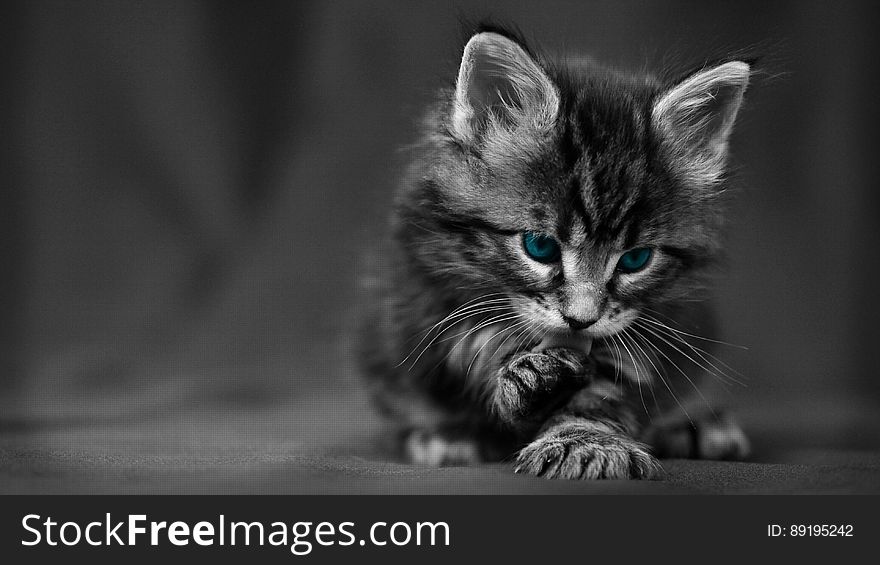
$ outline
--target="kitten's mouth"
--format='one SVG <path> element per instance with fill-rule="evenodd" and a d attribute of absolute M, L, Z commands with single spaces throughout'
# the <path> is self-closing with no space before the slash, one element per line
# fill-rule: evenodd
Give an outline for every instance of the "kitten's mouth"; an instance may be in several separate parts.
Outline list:
<path fill-rule="evenodd" d="M 585 354 L 589 354 L 592 344 L 592 338 L 581 332 L 569 332 L 549 332 L 542 340 L 535 349 L 540 350 L 559 347 L 580 351 Z"/>

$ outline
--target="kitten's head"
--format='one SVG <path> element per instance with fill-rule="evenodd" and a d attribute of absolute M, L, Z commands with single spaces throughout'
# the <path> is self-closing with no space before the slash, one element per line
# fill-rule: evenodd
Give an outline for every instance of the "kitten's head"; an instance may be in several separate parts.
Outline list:
<path fill-rule="evenodd" d="M 668 85 L 650 77 L 621 75 L 587 63 L 556 65 L 541 61 L 520 42 L 502 33 L 482 32 L 471 38 L 465 48 L 455 88 L 440 106 L 434 118 L 429 151 L 418 194 L 405 209 L 411 223 L 430 228 L 409 234 L 421 265 L 461 287 L 501 292 L 510 297 L 520 315 L 543 327 L 601 337 L 623 331 L 645 308 L 687 298 L 694 290 L 699 272 L 718 254 L 719 195 L 722 190 L 728 139 L 751 72 L 746 62 L 732 61 L 704 68 Z"/>

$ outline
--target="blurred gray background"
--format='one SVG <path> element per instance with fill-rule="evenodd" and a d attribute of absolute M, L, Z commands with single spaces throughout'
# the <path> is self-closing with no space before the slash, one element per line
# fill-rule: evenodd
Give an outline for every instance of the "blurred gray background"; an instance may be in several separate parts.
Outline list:
<path fill-rule="evenodd" d="M 57 454 L 83 454 L 87 462 L 109 457 L 122 467 L 103 474 L 134 490 L 169 466 L 147 457 L 170 457 L 216 469 L 222 455 L 312 453 L 366 456 L 380 431 L 357 385 L 351 356 L 360 251 L 378 233 L 403 157 L 397 148 L 413 138 L 413 123 L 435 87 L 453 79 L 466 33 L 459 20 L 489 17 L 516 24 L 548 52 L 585 53 L 614 66 L 636 69 L 702 62 L 706 57 L 744 49 L 765 54 L 763 69 L 750 89 L 732 144 L 741 190 L 731 209 L 729 266 L 718 284 L 725 340 L 750 348 L 722 350 L 720 355 L 749 379 L 730 395 L 755 440 L 757 461 L 802 461 L 823 449 L 876 449 L 880 444 L 880 368 L 877 285 L 880 245 L 877 141 L 880 59 L 872 2 L 547 1 L 539 2 L 6 2 L 0 12 L 0 173 L 0 259 L 0 453 L 5 475 L 21 478 L 37 467 L 59 491 L 89 483 L 90 462 L 71 471 Z"/>

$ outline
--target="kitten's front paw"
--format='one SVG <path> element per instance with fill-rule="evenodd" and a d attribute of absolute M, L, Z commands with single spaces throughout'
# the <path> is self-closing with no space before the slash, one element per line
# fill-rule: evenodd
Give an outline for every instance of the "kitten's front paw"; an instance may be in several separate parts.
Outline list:
<path fill-rule="evenodd" d="M 520 451 L 514 472 L 531 474 L 547 478 L 578 479 L 650 479 L 657 475 L 661 468 L 657 460 L 649 453 L 644 445 L 620 433 L 597 430 L 590 422 L 567 422 L 550 429 Z"/>
<path fill-rule="evenodd" d="M 547 415 L 558 403 L 566 391 L 570 393 L 583 384 L 583 378 L 587 372 L 588 359 L 585 355 L 566 348 L 552 348 L 539 352 L 528 352 L 513 357 L 499 370 L 492 402 L 494 410 L 503 421 L 510 423 L 539 420 L 542 415 Z"/>

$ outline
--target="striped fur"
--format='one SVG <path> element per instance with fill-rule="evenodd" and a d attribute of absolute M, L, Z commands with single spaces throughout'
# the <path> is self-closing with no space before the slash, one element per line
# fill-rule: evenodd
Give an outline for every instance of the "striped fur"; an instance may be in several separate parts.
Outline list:
<path fill-rule="evenodd" d="M 719 256 L 726 141 L 746 83 L 732 79 L 731 68 L 748 77 L 745 62 L 706 70 L 669 84 L 655 78 L 618 73 L 587 63 L 564 65 L 539 56 L 504 30 L 484 30 L 469 41 L 455 87 L 441 92 L 427 115 L 378 252 L 361 343 L 364 373 L 381 411 L 400 427 L 401 448 L 415 463 L 454 464 L 516 456 L 518 470 L 552 478 L 649 478 L 660 468 L 653 457 L 665 443 L 653 440 L 654 448 L 637 439 L 660 437 L 649 421 L 670 410 L 690 417 L 686 391 L 701 393 L 697 380 L 719 368 L 709 352 L 685 336 L 707 331 L 712 311 L 696 299 L 704 294 L 706 275 Z M 539 264 L 526 255 L 520 242 L 524 230 L 551 235 L 561 244 L 561 259 L 555 264 Z M 620 254 L 636 246 L 650 246 L 654 253 L 643 273 L 625 274 L 614 269 Z M 587 314 L 599 317 L 595 324 L 575 333 L 564 319 Z M 693 173 L 707 168 L 706 146 L 719 153 L 711 175 Z M 741 89 L 724 99 L 718 87 Z M 714 453 L 742 453 L 714 445 Z M 686 131 L 687 118 L 696 116 L 691 131 Z"/>

